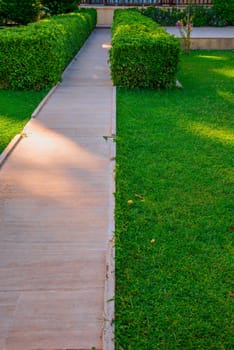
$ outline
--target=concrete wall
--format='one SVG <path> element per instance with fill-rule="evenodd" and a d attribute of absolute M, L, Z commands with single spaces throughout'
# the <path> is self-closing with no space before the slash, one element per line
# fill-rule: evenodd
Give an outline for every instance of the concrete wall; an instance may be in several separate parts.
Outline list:
<path fill-rule="evenodd" d="M 192 38 L 191 41 L 191 45 L 192 49 L 211 50 L 234 50 L 234 38 Z"/>
<path fill-rule="evenodd" d="M 102 26 L 111 26 L 113 19 L 114 10 L 118 7 L 106 6 L 107 7 L 102 6 L 104 7 L 97 7 L 97 25 Z"/>
<path fill-rule="evenodd" d="M 121 6 L 98 6 L 80 5 L 80 7 L 85 7 L 83 8 L 91 7 L 95 7 L 97 11 L 97 26 L 105 26 L 110 27 L 112 23 L 113 19 L 114 10 L 117 9 L 122 9 L 127 8 L 129 7 Z"/>

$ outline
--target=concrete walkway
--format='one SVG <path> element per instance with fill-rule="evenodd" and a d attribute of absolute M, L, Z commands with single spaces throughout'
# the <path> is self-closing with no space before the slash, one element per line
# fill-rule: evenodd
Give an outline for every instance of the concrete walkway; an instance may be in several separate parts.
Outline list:
<path fill-rule="evenodd" d="M 113 228 L 113 167 L 114 143 L 112 138 L 105 138 L 115 133 L 114 116 L 115 94 L 109 75 L 108 61 L 108 52 L 110 41 L 110 33 L 108 29 L 96 29 L 91 36 L 75 60 L 65 72 L 63 80 L 37 116 L 28 123 L 25 129 L 26 137 L 21 140 L 0 170 L 0 350 L 60 350 L 64 349 L 85 350 L 94 347 L 98 350 L 112 348 L 111 338 L 106 344 L 103 339 L 103 329 L 111 336 L 111 331 L 106 323 L 108 309 L 104 299 L 112 297 L 113 286 L 108 285 L 107 277 L 113 272 L 107 266 Z"/>
<path fill-rule="evenodd" d="M 226 26 L 228 27 L 194 27 L 191 33 L 191 37 L 194 38 L 234 38 L 234 27 L 230 26 Z M 179 37 L 180 37 L 180 33 L 177 27 L 169 27 L 169 26 L 164 28 L 171 34 L 173 34 Z"/>
<path fill-rule="evenodd" d="M 219 28 L 213 27 L 194 27 L 191 33 L 191 49 L 214 50 L 234 50 L 234 26 L 229 26 L 227 27 L 223 27 Z M 167 32 L 176 36 L 181 37 L 178 27 L 165 27 Z"/>

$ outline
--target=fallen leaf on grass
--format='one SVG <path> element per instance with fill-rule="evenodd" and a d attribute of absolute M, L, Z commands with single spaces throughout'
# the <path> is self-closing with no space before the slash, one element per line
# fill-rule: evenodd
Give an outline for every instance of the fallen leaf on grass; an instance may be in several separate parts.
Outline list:
<path fill-rule="evenodd" d="M 135 197 L 140 199 L 141 202 L 144 202 L 145 201 L 143 197 L 141 195 L 137 194 L 135 194 Z"/>

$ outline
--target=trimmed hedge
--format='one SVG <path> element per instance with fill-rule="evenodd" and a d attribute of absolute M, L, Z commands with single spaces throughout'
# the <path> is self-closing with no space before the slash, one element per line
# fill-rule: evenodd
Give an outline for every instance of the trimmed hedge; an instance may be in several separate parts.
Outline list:
<path fill-rule="evenodd" d="M 110 63 L 112 80 L 115 85 L 130 88 L 156 88 L 173 86 L 175 82 L 175 75 L 177 70 L 181 48 L 180 40 L 174 36 L 170 35 L 162 28 L 152 20 L 144 16 L 137 10 L 115 10 L 114 17 L 114 21 L 112 27 L 112 47 L 110 51 Z"/>
<path fill-rule="evenodd" d="M 40 21 L 24 27 L 2 29 L 0 32 L 0 63 L 0 87 L 12 89 L 31 89 L 38 90 L 50 87 L 57 83 L 61 78 L 62 72 L 66 66 L 82 46 L 84 42 L 95 26 L 97 13 L 95 9 L 86 9 L 78 12 L 64 15 L 55 16 L 50 19 Z"/>
<path fill-rule="evenodd" d="M 186 18 L 187 14 L 187 8 L 175 8 L 177 7 L 169 8 L 151 7 L 153 6 L 142 9 L 142 14 L 146 16 L 151 18 L 159 24 L 163 26 L 175 26 L 177 21 Z M 190 13 L 192 17 L 192 20 L 194 27 L 207 26 L 221 27 L 227 25 L 228 21 L 219 13 L 218 13 L 214 7 L 194 6 L 190 6 Z"/>

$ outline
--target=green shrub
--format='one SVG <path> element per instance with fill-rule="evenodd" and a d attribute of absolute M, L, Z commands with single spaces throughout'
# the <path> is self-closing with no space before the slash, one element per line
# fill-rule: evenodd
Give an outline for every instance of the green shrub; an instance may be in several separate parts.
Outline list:
<path fill-rule="evenodd" d="M 3 25 L 4 21 L 4 18 L 2 8 L 2 0 L 0 0 L 0 26 Z"/>
<path fill-rule="evenodd" d="M 182 9 L 178 9 L 174 7 L 172 9 L 156 7 L 148 7 L 142 9 L 142 14 L 146 16 L 151 18 L 159 24 L 165 26 L 174 26 L 177 21 L 181 19 L 185 15 L 185 11 Z"/>
<path fill-rule="evenodd" d="M 5 21 L 12 21 L 17 23 L 18 24 L 22 24 L 24 25 L 37 20 L 39 16 L 41 9 L 41 4 L 40 0 L 2 0 L 0 5 L 1 9 L 1 14 Z"/>
<path fill-rule="evenodd" d="M 175 26 L 176 22 L 186 17 L 186 8 L 178 8 L 174 7 L 173 9 L 168 8 L 149 7 L 142 10 L 142 14 L 146 16 L 151 18 L 158 23 L 163 26 Z M 205 26 L 213 26 L 218 27 L 227 25 L 228 23 L 213 7 L 191 6 L 190 11 L 192 18 L 193 25 L 196 27 Z"/>
<path fill-rule="evenodd" d="M 227 0 L 229 1 L 221 0 L 212 0 L 212 3 L 213 1 L 215 11 L 225 20 L 227 21 L 229 25 L 234 25 L 234 0 Z"/>
<path fill-rule="evenodd" d="M 77 4 L 80 2 L 77 0 L 41 0 L 42 4 L 49 9 L 50 14 L 53 15 L 61 14 L 66 13 L 72 12 L 76 10 L 77 10 Z"/>
<path fill-rule="evenodd" d="M 122 86 L 130 88 L 151 88 L 168 87 L 174 85 L 175 75 L 177 69 L 181 47 L 179 39 L 170 35 L 156 23 L 150 19 L 143 16 L 136 10 L 116 10 L 114 14 L 114 21 L 112 27 L 112 47 L 110 51 L 110 62 L 112 79 L 114 84 L 118 86 Z"/>
<path fill-rule="evenodd" d="M 5 29 L 1 30 L 0 35 L 0 44 L 1 48 L 0 55 L 0 86 L 3 88 L 18 89 L 31 89 L 38 90 L 52 86 L 60 80 L 62 72 L 72 58 L 81 47 L 89 34 L 95 26 L 96 22 L 96 10 L 92 9 L 89 9 L 70 14 L 55 16 L 48 20 L 43 20 L 25 27 Z"/>

